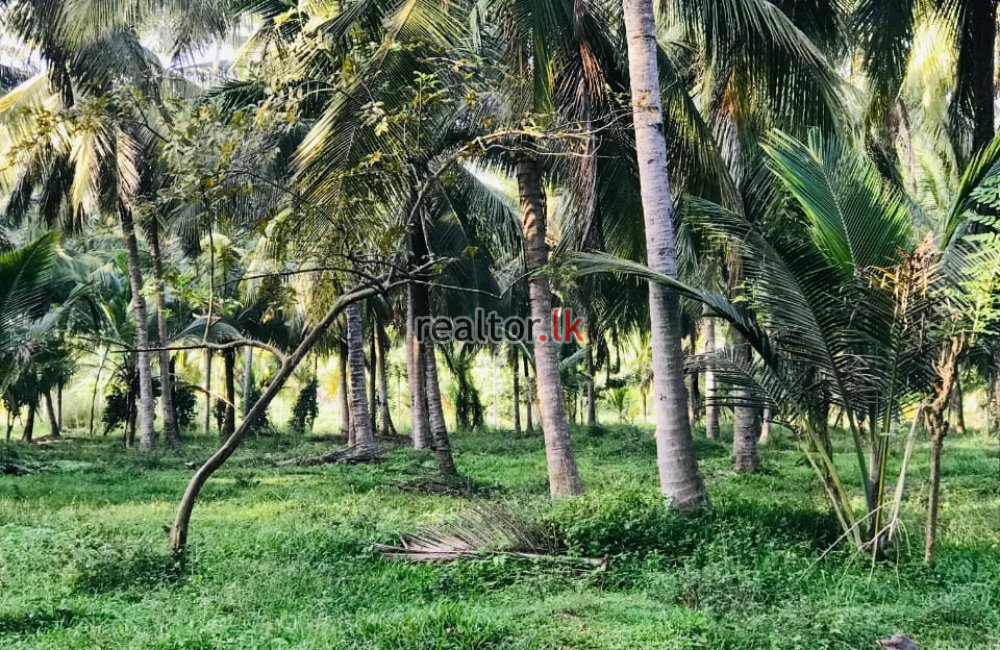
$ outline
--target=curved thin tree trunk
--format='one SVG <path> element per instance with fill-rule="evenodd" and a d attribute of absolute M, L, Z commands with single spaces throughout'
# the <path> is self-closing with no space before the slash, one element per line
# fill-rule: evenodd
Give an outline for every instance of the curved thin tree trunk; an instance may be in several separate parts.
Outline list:
<path fill-rule="evenodd" d="M 397 435 L 391 416 L 389 400 L 389 386 L 387 372 L 387 361 L 386 357 L 388 341 L 384 326 L 381 322 L 376 322 L 376 345 L 375 352 L 379 386 L 379 435 L 387 437 Z"/>
<path fill-rule="evenodd" d="M 46 391 L 43 396 L 49 421 L 50 433 L 49 432 L 50 437 L 55 438 L 61 437 L 61 434 L 57 416 L 53 400 L 51 396 L 51 391 Z"/>
<path fill-rule="evenodd" d="M 437 459 L 438 468 L 441 473 L 447 475 L 455 475 L 457 472 L 452 455 L 448 433 L 441 400 L 435 354 L 433 344 L 428 341 L 421 346 L 423 350 L 423 361 L 422 366 L 425 372 L 426 400 L 433 448 Z"/>
<path fill-rule="evenodd" d="M 719 436 L 719 414 L 716 402 L 716 384 L 714 371 L 710 365 L 704 370 L 705 382 L 705 431 L 706 437 L 712 440 L 717 440 Z M 705 341 L 704 348 L 707 355 L 715 354 L 715 321 L 711 318 L 707 318 L 704 325 Z"/>
<path fill-rule="evenodd" d="M 658 48 L 652 0 L 624 0 L 624 11 L 631 86 L 632 107 L 644 218 L 648 266 L 670 277 L 677 277 L 676 254 L 672 216 L 672 199 L 669 181 L 657 59 Z M 686 395 L 684 386 L 681 317 L 679 298 L 676 293 L 661 285 L 650 283 L 649 292 L 652 355 L 654 372 L 653 407 L 656 430 L 657 461 L 662 492 L 671 506 L 678 509 L 695 509 L 707 505 L 708 499 L 694 453 L 690 427 L 686 412 Z"/>
<path fill-rule="evenodd" d="M 226 402 L 224 412 L 223 423 L 220 432 L 220 439 L 223 441 L 235 432 L 235 353 L 235 349 L 230 348 L 223 351 L 225 398 Z"/>
<path fill-rule="evenodd" d="M 356 456 L 361 457 L 371 457 L 375 455 L 376 449 L 374 438 L 370 425 L 368 401 L 366 390 L 364 339 L 362 327 L 361 310 L 357 303 L 352 303 L 345 310 L 347 324 L 348 366 L 350 393 L 351 430 L 350 445 L 356 448 Z"/>
<path fill-rule="evenodd" d="M 369 287 L 342 296 L 303 340 L 289 357 L 283 361 L 278 371 L 241 425 L 192 476 L 179 503 L 174 523 L 169 532 L 169 545 L 176 557 L 182 557 L 186 548 L 190 521 L 197 498 L 204 485 L 211 476 L 236 450 L 249 431 L 264 415 L 268 407 L 306 355 L 325 334 L 347 305 L 375 294 L 377 289 Z"/>
<path fill-rule="evenodd" d="M 119 203 L 119 214 L 126 252 L 126 258 L 132 298 L 132 305 L 136 326 L 135 344 L 138 350 L 137 362 L 139 379 L 139 394 L 140 448 L 144 450 L 152 449 L 155 443 L 154 419 L 155 409 L 152 381 L 151 356 L 149 349 L 148 323 L 146 304 L 143 294 L 143 281 L 139 260 L 139 252 L 131 210 L 123 203 Z"/>
<path fill-rule="evenodd" d="M 530 311 L 536 329 L 532 333 L 534 345 L 535 368 L 542 426 L 545 442 L 550 492 L 554 497 L 582 494 L 582 487 L 570 439 L 555 343 L 549 339 L 553 334 L 550 325 L 553 319 L 552 296 L 548 278 L 540 271 L 548 264 L 548 251 L 546 245 L 547 218 L 541 171 L 536 157 L 532 152 L 522 149 L 516 156 L 517 177 L 524 242 L 525 265 L 528 276 Z"/>
<path fill-rule="evenodd" d="M 175 446 L 180 443 L 180 438 L 173 401 L 173 380 L 170 370 L 170 352 L 166 349 L 169 341 L 166 313 L 165 286 L 163 275 L 163 265 L 160 244 L 159 227 L 154 220 L 147 232 L 154 282 L 156 316 L 160 351 L 159 360 L 161 387 L 161 405 L 164 439 L 168 445 Z"/>

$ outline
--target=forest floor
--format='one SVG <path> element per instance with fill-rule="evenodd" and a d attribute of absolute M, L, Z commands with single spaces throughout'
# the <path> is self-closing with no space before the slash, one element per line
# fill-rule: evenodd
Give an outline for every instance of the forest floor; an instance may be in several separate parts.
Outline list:
<path fill-rule="evenodd" d="M 191 471 L 185 464 L 206 458 L 214 439 L 189 439 L 181 450 L 143 458 L 108 439 L 79 440 L 46 446 L 0 445 L 0 467 L 6 462 L 39 470 L 24 476 L 0 476 L 0 648 L 98 648 L 535 649 L 554 648 L 874 649 L 876 639 L 901 631 L 918 640 L 921 649 L 1000 648 L 1000 497 L 995 440 L 972 434 L 946 440 L 941 541 L 937 568 L 929 571 L 921 563 L 927 449 L 918 449 L 906 494 L 903 536 L 892 560 L 874 565 L 840 545 L 823 555 L 839 536 L 816 480 L 790 442 L 763 449 L 764 472 L 749 477 L 732 474 L 727 446 L 700 438 L 696 443 L 713 500 L 712 513 L 683 517 L 666 513 L 657 496 L 651 431 L 622 425 L 573 435 L 587 495 L 553 504 L 548 500 L 542 440 L 499 431 L 454 435 L 457 464 L 467 482 L 446 490 L 433 479 L 433 458 L 401 447 L 388 452 L 379 464 L 274 469 L 270 461 L 328 451 L 336 442 L 310 437 L 283 436 L 253 439 L 208 483 L 193 516 L 190 557 L 182 568 L 170 562 L 164 532 Z M 544 531 L 560 553 L 611 558 L 607 567 L 581 570 L 572 562 L 496 557 L 434 565 L 385 560 L 373 550 L 374 543 L 398 543 L 399 535 L 483 509 L 504 512 Z M 842 449 L 837 460 L 851 478 L 852 456 Z"/>

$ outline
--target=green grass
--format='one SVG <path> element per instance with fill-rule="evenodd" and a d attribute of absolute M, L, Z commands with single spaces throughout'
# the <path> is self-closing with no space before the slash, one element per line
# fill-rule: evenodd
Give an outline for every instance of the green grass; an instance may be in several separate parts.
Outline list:
<path fill-rule="evenodd" d="M 548 501 L 542 441 L 498 432 L 455 435 L 457 465 L 476 487 L 460 498 L 411 489 L 433 470 L 432 458 L 406 449 L 393 450 L 381 464 L 280 470 L 266 467 L 267 460 L 328 450 L 330 443 L 290 437 L 251 440 L 208 484 L 194 513 L 189 562 L 181 569 L 168 559 L 164 532 L 191 471 L 184 464 L 205 458 L 214 442 L 210 438 L 188 441 L 182 451 L 144 458 L 104 440 L 81 440 L 44 448 L 0 447 L 0 457 L 45 468 L 28 476 L 0 476 L 0 648 L 323 648 L 433 649 L 652 648 L 873 648 L 877 637 L 905 631 L 927 648 L 1000 648 L 1000 492 L 993 441 L 972 436 L 947 440 L 940 559 L 935 571 L 920 564 L 926 449 L 919 449 L 905 504 L 905 535 L 894 560 L 876 566 L 840 547 L 820 558 L 839 535 L 815 479 L 796 451 L 776 445 L 762 452 L 766 471 L 753 477 L 731 474 L 727 447 L 699 438 L 698 449 L 713 499 L 713 512 L 687 518 L 666 513 L 657 497 L 653 445 L 648 430 L 616 427 L 574 436 L 587 496 L 555 503 Z M 579 572 L 545 561 L 489 559 L 437 566 L 387 562 L 371 551 L 373 542 L 393 542 L 419 525 L 439 523 L 485 501 L 500 504 L 545 527 L 572 554 L 612 557 L 608 572 Z M 843 449 L 837 458 L 849 474 L 852 456 Z"/>

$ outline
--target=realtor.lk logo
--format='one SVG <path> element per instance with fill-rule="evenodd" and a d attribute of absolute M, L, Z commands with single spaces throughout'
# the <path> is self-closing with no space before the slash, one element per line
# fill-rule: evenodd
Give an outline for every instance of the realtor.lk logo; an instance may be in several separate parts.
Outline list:
<path fill-rule="evenodd" d="M 583 343 L 581 329 L 584 322 L 582 318 L 573 316 L 571 308 L 553 310 L 550 323 L 540 318 L 526 318 L 515 316 L 505 318 L 494 312 L 488 312 L 478 307 L 472 316 L 460 316 L 455 318 L 439 317 L 418 317 L 415 322 L 417 340 L 444 343 L 455 341 L 482 344 L 500 344 L 524 341 L 547 341 L 566 342 L 572 340 Z"/>

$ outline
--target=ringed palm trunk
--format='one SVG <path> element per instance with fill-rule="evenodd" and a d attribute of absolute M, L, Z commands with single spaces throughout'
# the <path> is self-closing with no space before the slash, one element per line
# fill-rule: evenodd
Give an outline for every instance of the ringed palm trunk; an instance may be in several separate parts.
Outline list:
<path fill-rule="evenodd" d="M 60 428 L 56 410 L 54 406 L 54 402 L 51 396 L 51 391 L 46 391 L 43 396 L 49 421 L 50 431 L 50 437 L 55 438 L 60 438 L 61 436 Z"/>
<path fill-rule="evenodd" d="M 349 387 L 350 383 L 348 367 L 348 348 L 346 344 L 340 345 L 339 360 L 340 383 L 338 394 L 340 404 L 341 418 L 341 433 L 347 437 L 350 445 L 352 432 L 351 427 L 351 418 L 349 394 Z"/>
<path fill-rule="evenodd" d="M 165 297 L 165 286 L 158 224 L 154 223 L 148 228 L 148 240 L 154 280 L 155 300 L 159 346 L 159 359 L 161 390 L 161 407 L 164 438 L 168 445 L 175 446 L 180 442 L 179 432 L 173 400 L 173 378 L 171 374 L 170 352 L 165 349 L 168 344 L 168 333 Z"/>
<path fill-rule="evenodd" d="M 242 415 L 245 419 L 250 411 L 253 405 L 249 400 L 253 392 L 253 383 L 254 379 L 253 372 L 253 347 L 248 345 L 244 349 L 244 364 L 243 368 L 244 372 L 242 400 Z"/>
<path fill-rule="evenodd" d="M 693 430 L 699 419 L 701 410 L 700 376 L 698 372 L 695 371 L 690 374 L 690 388 L 688 406 L 689 421 Z M 690 334 L 690 354 L 693 358 L 697 353 L 696 345 L 698 328 L 696 323 Z"/>
<path fill-rule="evenodd" d="M 376 449 L 374 438 L 370 425 L 368 399 L 366 389 L 364 342 L 362 327 L 361 310 L 357 303 L 353 303 L 345 309 L 347 324 L 348 354 L 348 370 L 350 381 L 351 442 L 357 457 L 369 457 L 374 456 Z"/>
<path fill-rule="evenodd" d="M 376 325 L 376 347 L 375 352 L 379 386 L 379 434 L 386 437 L 397 435 L 391 416 L 389 401 L 389 389 L 387 369 L 386 351 L 388 340 L 383 324 L 379 321 Z"/>
<path fill-rule="evenodd" d="M 205 397 L 205 401 L 204 430 L 206 434 L 210 433 L 212 428 L 211 425 L 213 412 L 212 403 L 212 349 L 205 349 L 205 375 L 204 379 L 205 383 L 204 387 Z"/>
<path fill-rule="evenodd" d="M 705 369 L 705 433 L 707 438 L 714 440 L 719 438 L 719 415 L 716 403 L 716 384 L 714 370 L 710 366 Z M 715 319 L 708 318 L 704 324 L 705 340 L 705 353 L 711 356 L 715 351 Z"/>
<path fill-rule="evenodd" d="M 555 345 L 550 339 L 552 332 L 546 329 L 552 321 L 552 296 L 548 278 L 539 271 L 548 263 L 548 253 L 545 240 L 547 219 L 541 172 L 538 160 L 532 152 L 523 149 L 518 152 L 516 162 L 526 270 L 528 276 L 530 311 L 537 330 L 532 333 L 534 340 L 535 372 L 539 397 L 541 421 L 546 451 L 550 492 L 555 497 L 582 494 L 582 487 L 571 444 Z"/>
<path fill-rule="evenodd" d="M 521 395 L 519 377 L 519 353 L 517 349 L 512 349 L 511 359 L 513 384 L 512 388 L 513 394 L 513 422 L 516 435 L 521 435 L 521 430 L 520 401 Z"/>
<path fill-rule="evenodd" d="M 119 214 L 126 251 L 126 258 L 132 298 L 132 306 L 136 324 L 135 344 L 138 349 L 137 361 L 139 380 L 139 447 L 144 450 L 152 449 L 155 441 L 154 422 L 155 412 L 152 382 L 151 354 L 148 350 L 149 346 L 146 303 L 142 293 L 143 283 L 139 261 L 139 252 L 131 210 L 123 203 L 119 203 Z"/>
<path fill-rule="evenodd" d="M 33 439 L 34 424 L 37 405 L 34 403 L 28 405 L 28 413 L 25 422 L 22 437 L 22 442 L 31 443 Z"/>
<path fill-rule="evenodd" d="M 524 375 L 525 423 L 525 430 L 528 434 L 533 433 L 534 429 L 533 417 L 534 400 L 532 386 L 532 379 L 530 375 L 530 369 L 527 355 L 525 355 L 524 366 Z"/>
<path fill-rule="evenodd" d="M 669 182 L 657 59 L 658 50 L 652 0 L 623 0 L 631 86 L 632 106 L 644 217 L 648 266 L 670 277 L 676 277 L 676 254 L 672 216 L 672 198 Z M 661 285 L 650 283 L 649 292 L 652 355 L 654 372 L 653 407 L 656 431 L 657 460 L 661 488 L 670 506 L 679 509 L 697 509 L 707 504 L 707 495 L 693 450 L 690 426 L 686 412 L 686 396 L 684 388 L 681 317 L 679 296 Z"/>
<path fill-rule="evenodd" d="M 411 408 L 411 435 L 415 449 L 430 449 L 431 441 L 426 401 L 425 372 L 423 366 L 422 342 L 416 328 L 416 318 L 423 314 L 422 306 L 423 288 L 412 284 L 408 286 L 407 301 L 407 328 L 406 349 L 408 384 Z"/>
<path fill-rule="evenodd" d="M 444 475 L 456 475 L 457 471 L 454 462 L 441 400 L 435 354 L 433 344 L 429 341 L 420 346 L 423 350 L 423 366 L 425 374 L 425 381 L 427 390 L 426 399 L 431 438 L 439 470 Z"/>
<path fill-rule="evenodd" d="M 734 398 L 733 443 L 732 450 L 736 472 L 741 473 L 757 472 L 760 468 L 757 447 L 759 432 L 759 420 L 756 408 L 747 404 L 750 399 L 749 393 L 743 387 L 733 387 Z M 750 348 L 746 340 L 738 333 L 734 331 L 733 335 L 734 357 L 737 363 L 744 364 L 750 362 Z"/>
<path fill-rule="evenodd" d="M 973 110 L 973 151 L 979 151 L 994 138 L 995 110 L 995 79 L 997 23 L 997 0 L 974 0 L 968 5 L 972 9 L 969 23 L 966 27 L 970 34 L 974 54 L 971 58 L 974 105 Z"/>
<path fill-rule="evenodd" d="M 378 413 L 379 395 L 377 391 L 377 361 L 376 342 L 377 334 L 374 325 L 371 330 L 369 353 L 368 359 L 370 407 L 370 426 L 373 432 L 378 431 Z"/>
<path fill-rule="evenodd" d="M 586 384 L 587 416 L 587 425 L 593 427 L 597 425 L 597 416 L 596 395 L 594 371 L 594 361 L 592 348 L 589 348 L 586 356 L 588 377 Z"/>
<path fill-rule="evenodd" d="M 220 440 L 225 441 L 235 430 L 235 356 L 236 354 L 235 349 L 230 348 L 223 351 L 224 371 L 225 403 L 223 422 L 220 432 Z"/>

